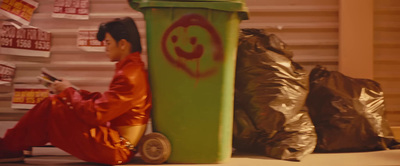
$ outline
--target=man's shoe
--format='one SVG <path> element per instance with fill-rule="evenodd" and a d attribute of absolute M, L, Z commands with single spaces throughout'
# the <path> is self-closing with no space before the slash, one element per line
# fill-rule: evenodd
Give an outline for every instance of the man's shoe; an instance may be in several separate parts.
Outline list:
<path fill-rule="evenodd" d="M 33 151 L 32 153 L 33 149 L 31 146 L 30 148 L 24 149 L 23 152 L 25 158 L 33 157 Z"/>
<path fill-rule="evenodd" d="M 0 163 L 7 163 L 16 162 L 20 162 L 24 161 L 24 155 L 22 151 L 14 152 L 8 152 L 1 150 L 0 153 Z"/>

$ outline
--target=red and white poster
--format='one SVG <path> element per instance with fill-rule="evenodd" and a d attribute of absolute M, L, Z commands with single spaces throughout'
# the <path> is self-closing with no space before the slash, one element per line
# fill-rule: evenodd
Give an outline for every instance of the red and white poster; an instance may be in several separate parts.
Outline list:
<path fill-rule="evenodd" d="M 86 20 L 89 19 L 89 0 L 54 0 L 54 7 L 52 15 L 52 17 L 58 18 L 77 19 L 82 19 Z"/>
<path fill-rule="evenodd" d="M 85 51 L 92 52 L 104 52 L 105 50 L 105 41 L 102 42 L 97 40 L 97 34 L 98 30 L 82 29 L 81 27 L 78 31 L 77 42 L 77 47 Z"/>
<path fill-rule="evenodd" d="M 15 71 L 15 64 L 9 63 L 10 62 L 0 61 L 0 85 L 7 85 L 7 86 L 11 85 L 11 83 L 14 77 Z"/>
<path fill-rule="evenodd" d="M 49 96 L 49 91 L 47 88 L 40 84 L 36 85 L 37 84 L 15 84 L 14 87 L 14 92 L 12 102 L 12 106 L 10 106 L 14 109 L 30 109 L 38 103 L 42 101 L 44 99 Z"/>
<path fill-rule="evenodd" d="M 31 19 L 34 11 L 38 6 L 38 2 L 37 2 L 33 0 L 4 0 L 1 2 L 0 9 L 0 14 L 2 14 L 9 18 L 10 18 L 19 22 L 25 25 L 29 25 Z"/>
<path fill-rule="evenodd" d="M 25 25 L 19 26 L 11 22 L 7 22 L 2 25 L 1 41 L 0 54 L 19 55 L 24 56 L 45 57 L 50 57 L 51 39 L 51 33 L 32 26 Z"/>

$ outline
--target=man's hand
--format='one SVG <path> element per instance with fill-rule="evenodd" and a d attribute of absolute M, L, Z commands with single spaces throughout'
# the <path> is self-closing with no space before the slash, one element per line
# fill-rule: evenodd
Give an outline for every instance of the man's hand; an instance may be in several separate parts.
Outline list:
<path fill-rule="evenodd" d="M 61 80 L 61 81 L 56 80 L 52 85 L 51 83 L 51 88 L 53 92 L 53 93 L 58 94 L 69 87 L 73 86 L 72 85 L 68 80 L 62 79 Z"/>

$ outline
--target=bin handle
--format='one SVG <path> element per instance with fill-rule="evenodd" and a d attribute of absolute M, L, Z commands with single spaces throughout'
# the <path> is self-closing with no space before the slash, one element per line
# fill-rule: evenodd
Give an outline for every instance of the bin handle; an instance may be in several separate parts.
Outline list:
<path fill-rule="evenodd" d="M 140 11 L 139 8 L 140 3 L 138 3 L 142 0 L 126 0 L 129 2 L 127 3 L 131 5 L 130 6 L 134 9 L 138 11 Z"/>

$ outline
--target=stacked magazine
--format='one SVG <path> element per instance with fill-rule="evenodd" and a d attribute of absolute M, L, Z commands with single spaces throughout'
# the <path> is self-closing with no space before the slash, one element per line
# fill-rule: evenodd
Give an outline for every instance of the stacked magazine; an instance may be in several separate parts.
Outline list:
<path fill-rule="evenodd" d="M 37 76 L 38 79 L 45 87 L 50 88 L 51 84 L 52 84 L 56 81 L 60 81 L 62 80 L 57 78 L 59 77 L 57 77 L 51 72 L 46 68 L 42 68 L 41 70 L 42 72 L 40 76 Z M 75 90 L 79 90 L 79 88 L 73 85 L 72 86 Z"/>

